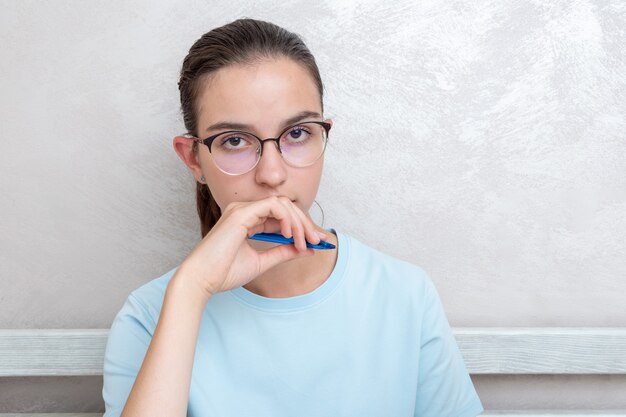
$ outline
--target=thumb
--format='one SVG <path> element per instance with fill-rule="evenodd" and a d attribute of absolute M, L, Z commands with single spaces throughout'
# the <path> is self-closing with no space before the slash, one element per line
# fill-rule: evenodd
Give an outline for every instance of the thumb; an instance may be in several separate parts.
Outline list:
<path fill-rule="evenodd" d="M 296 258 L 310 256 L 314 254 L 314 250 L 309 248 L 302 252 L 297 250 L 293 244 L 287 245 L 279 245 L 259 254 L 260 268 L 260 274 L 279 264 Z"/>

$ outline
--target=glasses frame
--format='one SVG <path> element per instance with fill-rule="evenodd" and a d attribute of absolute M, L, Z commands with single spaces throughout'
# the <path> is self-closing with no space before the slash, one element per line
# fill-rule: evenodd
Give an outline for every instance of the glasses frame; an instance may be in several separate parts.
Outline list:
<path fill-rule="evenodd" d="M 280 145 L 280 138 L 291 129 L 300 125 L 313 123 L 322 126 L 325 131 L 325 136 L 324 147 L 318 157 L 309 164 L 302 166 L 295 166 L 291 164 L 283 158 L 284 162 L 293 167 L 306 167 L 311 165 L 317 161 L 324 153 L 328 140 L 329 132 L 331 128 L 331 124 L 319 121 L 304 121 L 292 125 L 286 128 L 276 137 L 263 139 L 252 133 L 240 130 L 234 130 L 224 131 L 208 137 L 204 139 L 201 139 L 190 134 L 188 134 L 182 136 L 188 139 L 192 139 L 195 143 L 206 145 L 211 154 L 211 146 L 216 138 L 225 134 L 234 133 L 240 133 L 252 136 L 260 142 L 259 155 L 254 165 L 248 170 L 242 173 L 234 174 L 225 171 L 216 164 L 216 167 L 226 174 L 235 176 L 248 173 L 256 167 L 262 156 L 265 142 L 272 141 L 276 142 L 277 148 L 282 158 L 282 151 Z"/>

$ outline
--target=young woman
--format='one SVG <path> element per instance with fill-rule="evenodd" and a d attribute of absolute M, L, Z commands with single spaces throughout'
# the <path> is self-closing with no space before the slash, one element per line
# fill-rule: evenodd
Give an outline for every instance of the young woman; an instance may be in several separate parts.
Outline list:
<path fill-rule="evenodd" d="M 193 45 L 183 63 L 179 85 L 187 135 L 174 137 L 175 150 L 197 181 L 197 200 L 203 238 L 178 268 L 132 292 L 112 325 L 105 356 L 103 393 L 107 417 L 122 416 L 392 416 L 473 417 L 483 412 L 432 282 L 420 268 L 377 252 L 337 230 L 323 230 L 307 214 L 315 199 L 322 172 L 324 151 L 333 122 L 323 117 L 322 82 L 313 56 L 298 36 L 268 22 L 241 19 L 206 33 Z M 248 239 L 258 233 L 276 233 L 293 238 L 294 244 L 267 243 Z M 319 250 L 306 247 L 324 240 L 337 249 Z"/>

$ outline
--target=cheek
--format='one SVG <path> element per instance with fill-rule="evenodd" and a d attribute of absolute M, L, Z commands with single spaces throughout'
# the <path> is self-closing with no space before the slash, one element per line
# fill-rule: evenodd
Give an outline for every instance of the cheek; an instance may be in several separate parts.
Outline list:
<path fill-rule="evenodd" d="M 229 203 L 240 201 L 242 193 L 239 192 L 237 187 L 235 184 L 231 184 L 226 180 L 215 180 L 211 182 L 207 182 L 207 186 L 208 186 L 215 201 L 221 209 L 223 211 Z"/>
<path fill-rule="evenodd" d="M 216 168 L 210 158 L 210 156 L 202 154 L 200 157 L 207 184 L 213 198 L 222 211 L 232 202 L 239 201 L 238 196 L 240 187 L 238 183 L 238 178 L 227 176 Z"/>
<path fill-rule="evenodd" d="M 298 188 L 298 200 L 300 208 L 304 211 L 308 211 L 316 197 L 320 183 L 322 170 L 321 162 L 320 165 L 313 165 L 310 170 L 307 170 L 300 173 L 297 178 Z"/>

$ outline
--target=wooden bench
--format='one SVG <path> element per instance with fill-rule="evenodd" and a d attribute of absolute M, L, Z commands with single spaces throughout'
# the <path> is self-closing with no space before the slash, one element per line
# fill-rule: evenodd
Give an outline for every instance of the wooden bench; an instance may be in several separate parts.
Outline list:
<path fill-rule="evenodd" d="M 470 374 L 514 375 L 525 374 L 626 374 L 626 328 L 455 328 L 454 333 Z M 0 377 L 31 376 L 102 376 L 103 357 L 108 331 L 104 329 L 38 330 L 21 330 L 0 330 Z M 491 416 L 541 417 L 556 416 L 580 417 L 585 416 L 626 416 L 626 410 L 597 411 L 591 410 L 570 411 L 560 410 L 488 410 L 482 415 Z M 0 414 L 0 417 L 101 417 L 100 413 Z"/>

